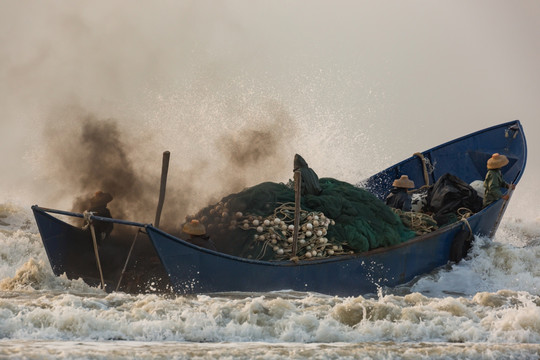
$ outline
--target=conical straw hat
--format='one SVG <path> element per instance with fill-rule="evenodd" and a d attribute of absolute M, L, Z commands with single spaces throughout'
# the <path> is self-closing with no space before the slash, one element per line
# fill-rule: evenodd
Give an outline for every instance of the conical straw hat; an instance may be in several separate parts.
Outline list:
<path fill-rule="evenodd" d="M 407 175 L 403 175 L 398 179 L 394 180 L 393 185 L 394 187 L 405 188 L 414 188 L 414 183 L 413 181 L 409 179 Z"/>
<path fill-rule="evenodd" d="M 487 168 L 490 169 L 497 169 L 501 168 L 509 163 L 509 162 L 508 158 L 504 155 L 500 155 L 499 153 L 496 153 L 492 155 L 492 156 L 487 162 Z"/>
<path fill-rule="evenodd" d="M 191 222 L 184 224 L 183 228 L 183 232 L 184 232 L 191 235 L 203 235 L 206 233 L 205 226 L 199 222 L 200 221 L 193 219 L 195 220 L 191 220 Z"/>

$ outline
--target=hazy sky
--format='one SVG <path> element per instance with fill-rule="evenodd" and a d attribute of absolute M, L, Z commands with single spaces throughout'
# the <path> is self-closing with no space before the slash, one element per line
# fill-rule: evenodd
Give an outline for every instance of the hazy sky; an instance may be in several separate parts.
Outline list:
<path fill-rule="evenodd" d="M 540 217 L 540 195 L 533 191 L 538 182 L 540 91 L 540 1 L 454 1 L 413 0 L 409 1 L 179 1 L 0 1 L 0 150 L 3 155 L 0 187 L 4 200 L 16 199 L 53 207 L 70 196 L 71 187 L 64 184 L 66 168 L 58 165 L 63 150 L 82 162 L 95 161 L 96 155 L 59 149 L 65 144 L 73 149 L 84 122 L 114 121 L 125 144 L 135 172 L 157 174 L 161 164 L 161 151 L 171 150 L 171 182 L 176 176 L 202 185 L 189 188 L 190 195 L 201 196 L 213 177 L 250 185 L 264 180 L 285 181 L 291 176 L 293 155 L 299 152 L 319 174 L 354 182 L 414 153 L 481 128 L 515 119 L 523 120 L 529 147 L 528 167 L 512 204 L 527 206 L 527 216 Z M 225 155 L 243 153 L 241 162 L 254 172 L 226 173 L 231 160 Z M 262 148 L 264 154 L 250 154 L 250 148 Z"/>

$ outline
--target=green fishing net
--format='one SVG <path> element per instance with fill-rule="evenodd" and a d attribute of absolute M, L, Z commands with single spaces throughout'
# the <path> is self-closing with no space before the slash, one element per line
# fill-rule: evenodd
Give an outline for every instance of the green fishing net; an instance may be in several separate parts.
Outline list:
<path fill-rule="evenodd" d="M 321 178 L 319 182 L 322 190 L 319 195 L 306 195 L 301 197 L 301 206 L 304 225 L 320 217 L 334 220 L 331 225 L 322 228 L 327 243 L 326 250 L 333 245 L 337 253 L 343 253 L 341 246 L 353 252 L 360 252 L 401 243 L 415 236 L 392 210 L 372 194 L 351 184 L 331 178 Z M 266 235 L 267 240 L 271 234 L 275 244 L 274 249 L 281 243 L 286 244 L 292 232 L 284 226 L 293 224 L 294 216 L 292 211 L 275 212 L 284 204 L 294 204 L 295 194 L 292 186 L 281 183 L 265 182 L 246 189 L 238 193 L 229 195 L 216 204 L 204 208 L 191 218 L 197 218 L 206 226 L 208 234 L 220 251 L 238 256 L 261 259 L 276 259 L 276 252 L 268 248 L 268 241 L 257 241 L 257 234 L 261 233 L 264 221 L 272 227 Z M 309 251 L 320 254 L 329 254 L 321 250 L 314 251 L 309 247 L 300 249 L 298 254 L 302 255 Z M 276 217 L 280 219 L 279 227 L 273 223 Z"/>

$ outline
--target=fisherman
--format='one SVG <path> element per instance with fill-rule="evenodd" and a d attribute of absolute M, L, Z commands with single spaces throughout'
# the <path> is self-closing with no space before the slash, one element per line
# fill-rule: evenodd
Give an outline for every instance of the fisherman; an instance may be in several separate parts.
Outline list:
<path fill-rule="evenodd" d="M 309 167 L 307 163 L 300 155 L 296 154 L 294 158 L 294 171 L 300 170 L 301 176 L 301 194 L 304 195 L 308 194 L 311 195 L 319 195 L 322 191 L 317 174 Z"/>
<path fill-rule="evenodd" d="M 515 184 L 509 184 L 505 182 L 502 175 L 501 168 L 507 165 L 509 162 L 508 158 L 504 155 L 500 155 L 499 153 L 495 153 L 487 162 L 487 168 L 488 170 L 484 182 L 484 193 L 483 206 L 485 207 L 501 198 L 505 200 L 509 200 L 509 194 L 503 195 L 502 194 L 501 188 L 515 189 Z"/>
<path fill-rule="evenodd" d="M 97 216 L 109 218 L 112 218 L 111 211 L 107 208 L 107 204 L 113 200 L 113 198 L 111 194 L 101 191 L 97 191 L 90 200 L 90 208 L 87 210 Z M 107 238 L 108 238 L 113 229 L 113 222 L 97 221 L 93 221 L 92 226 L 93 224 L 96 236 L 96 240 L 99 246 Z"/>
<path fill-rule="evenodd" d="M 393 188 L 389 194 L 386 199 L 386 205 L 404 211 L 411 211 L 411 196 L 407 193 L 407 189 L 414 188 L 414 182 L 409 179 L 407 175 L 403 175 L 398 179 L 394 180 L 393 184 Z"/>
<path fill-rule="evenodd" d="M 205 226 L 195 219 L 191 220 L 191 222 L 185 223 L 182 229 L 183 232 L 189 235 L 189 237 L 186 241 L 198 246 L 212 250 L 217 251 L 215 245 L 211 239 L 206 235 L 206 231 Z"/>

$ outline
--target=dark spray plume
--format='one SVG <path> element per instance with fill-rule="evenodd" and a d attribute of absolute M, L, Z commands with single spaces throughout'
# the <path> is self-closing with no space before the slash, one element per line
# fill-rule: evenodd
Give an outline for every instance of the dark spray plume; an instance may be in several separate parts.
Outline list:
<path fill-rule="evenodd" d="M 162 151 L 167 149 L 158 149 L 160 142 L 146 136 L 142 138 L 133 136 L 128 128 L 123 128 L 119 119 L 101 119 L 80 109 L 64 109 L 50 122 L 45 134 L 46 140 L 47 173 L 57 182 L 62 183 L 62 196 L 73 200 L 72 211 L 81 212 L 89 208 L 89 199 L 99 190 L 113 195 L 113 200 L 107 205 L 115 218 L 147 223 L 154 222 L 159 192 Z M 171 149 L 171 165 L 167 182 L 167 187 L 160 227 L 167 231 L 178 231 L 186 216 L 230 194 L 265 181 L 286 182 L 292 174 L 292 160 L 289 155 L 294 145 L 295 121 L 278 103 L 267 103 L 260 115 L 263 119 L 243 124 L 233 131 L 220 134 L 214 140 L 214 148 L 207 149 L 202 158 L 187 158 Z M 149 153 L 155 153 L 155 158 L 146 156 L 145 160 L 135 160 Z M 178 168 L 178 161 L 183 168 Z"/>
<path fill-rule="evenodd" d="M 217 141 L 217 147 L 226 159 L 225 168 L 221 177 L 231 192 L 241 190 L 247 186 L 252 186 L 265 181 L 287 181 L 288 177 L 292 175 L 292 159 L 287 155 L 294 151 L 295 145 L 294 140 L 297 129 L 295 120 L 284 108 L 281 104 L 275 101 L 270 101 L 265 104 L 262 118 L 255 119 L 251 126 L 247 126 L 237 129 L 235 133 L 221 136 Z"/>
<path fill-rule="evenodd" d="M 92 114 L 76 115 L 74 119 L 71 113 L 69 121 L 58 121 L 48 129 L 46 136 L 48 140 L 48 169 L 52 171 L 55 179 L 62 182 L 64 196 L 70 196 L 74 199 L 71 211 L 82 212 L 90 208 L 90 198 L 99 190 L 113 195 L 113 199 L 108 206 L 114 218 L 145 222 L 153 222 L 159 190 L 159 178 L 158 173 L 161 159 L 156 159 L 156 171 L 151 173 L 140 169 L 144 164 L 135 164 L 129 156 L 137 144 L 130 144 L 122 135 L 117 120 L 111 119 L 100 120 Z"/>
<path fill-rule="evenodd" d="M 74 203 L 73 210 L 79 212 L 89 208 L 89 197 L 93 195 L 92 191 L 100 190 L 111 194 L 115 201 L 110 206 L 114 209 L 115 217 L 123 217 L 136 216 L 132 213 L 132 206 L 140 201 L 133 201 L 135 194 L 144 194 L 152 185 L 145 182 L 136 172 L 127 154 L 126 146 L 123 142 L 116 122 L 112 120 L 99 121 L 90 115 L 84 120 L 81 130 L 80 145 L 84 153 L 77 171 L 79 175 L 78 184 L 80 191 L 90 192 L 77 198 Z"/>

